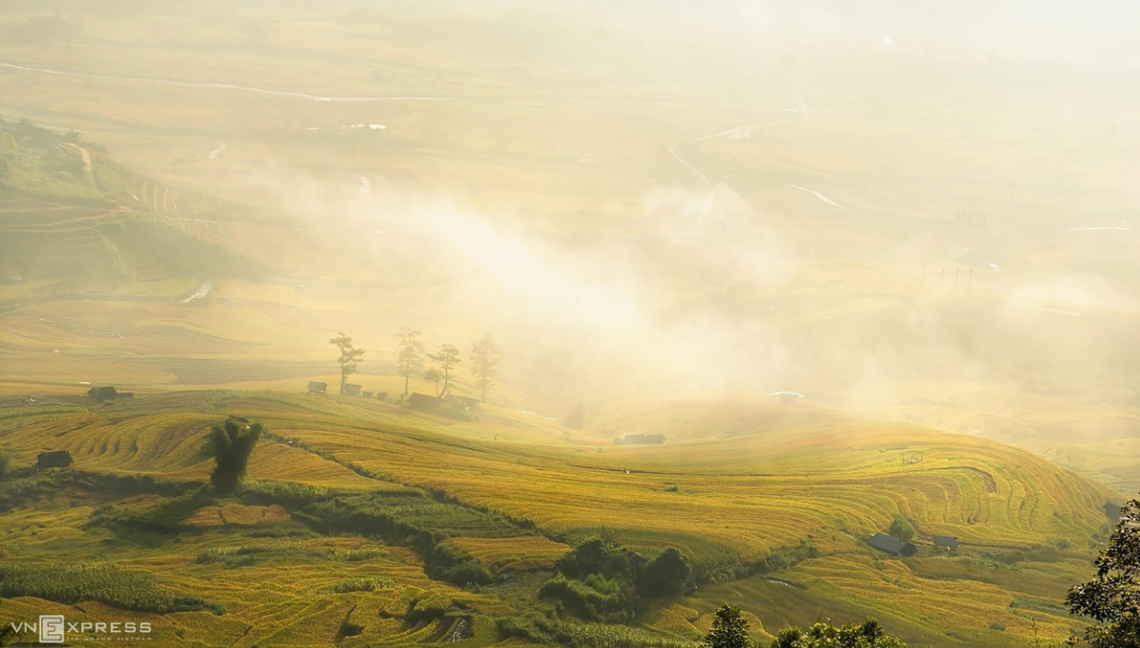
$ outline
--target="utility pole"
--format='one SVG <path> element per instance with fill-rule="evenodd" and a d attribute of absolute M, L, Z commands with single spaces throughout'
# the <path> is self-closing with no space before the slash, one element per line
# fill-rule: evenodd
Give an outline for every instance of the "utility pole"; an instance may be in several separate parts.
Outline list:
<path fill-rule="evenodd" d="M 940 293 L 942 292 L 944 288 L 945 278 L 945 268 L 942 268 L 941 272 L 940 287 Z"/>
<path fill-rule="evenodd" d="M 973 293 L 972 292 L 972 279 L 973 269 L 971 268 L 970 270 L 968 284 L 968 295 Z"/>
<path fill-rule="evenodd" d="M 925 282 L 926 261 L 923 262 L 922 271 L 922 279 L 923 285 Z"/>
<path fill-rule="evenodd" d="M 958 284 L 959 268 L 956 268 L 955 271 L 954 293 L 956 295 L 957 288 Z"/>

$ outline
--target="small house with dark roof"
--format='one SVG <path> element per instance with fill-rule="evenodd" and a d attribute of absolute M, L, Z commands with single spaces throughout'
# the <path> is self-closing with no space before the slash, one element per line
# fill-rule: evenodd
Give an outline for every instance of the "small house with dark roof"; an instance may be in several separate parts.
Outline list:
<path fill-rule="evenodd" d="M 42 470 L 52 468 L 65 468 L 70 466 L 74 462 L 68 450 L 61 450 L 59 451 L 51 451 L 40 453 L 37 458 L 37 469 Z"/>
<path fill-rule="evenodd" d="M 103 401 L 116 399 L 118 395 L 116 388 L 113 386 L 103 386 L 99 387 L 93 387 L 87 391 L 88 396 L 96 400 Z"/>
<path fill-rule="evenodd" d="M 917 546 L 909 542 L 904 541 L 882 533 L 876 533 L 866 540 L 870 546 L 885 552 L 905 557 L 912 556 L 916 554 L 918 550 Z"/>
<path fill-rule="evenodd" d="M 769 395 L 778 397 L 782 405 L 792 405 L 799 401 L 804 396 L 798 392 L 786 391 L 771 392 Z"/>
<path fill-rule="evenodd" d="M 1123 506 L 1111 502 L 1106 502 L 1103 508 L 1107 518 L 1114 523 L 1119 521 L 1121 519 L 1123 512 Z"/>
<path fill-rule="evenodd" d="M 454 398 L 456 398 L 462 405 L 471 410 L 475 410 L 479 408 L 482 402 L 478 399 L 469 397 L 458 396 Z"/>
<path fill-rule="evenodd" d="M 936 549 L 947 551 L 956 551 L 958 548 L 960 543 L 957 537 L 935 535 L 933 538 L 934 544 Z"/>
<path fill-rule="evenodd" d="M 443 404 L 443 400 L 437 397 L 415 392 L 410 395 L 408 400 L 409 404 L 413 409 L 430 412 L 439 410 Z"/>
<path fill-rule="evenodd" d="M 353 384 L 349 383 L 344 385 L 343 390 L 343 395 L 350 396 L 361 396 L 362 390 L 362 386 L 358 384 Z"/>
<path fill-rule="evenodd" d="M 313 394 L 325 394 L 327 390 L 327 383 L 323 382 L 309 381 L 307 388 L 308 393 Z"/>

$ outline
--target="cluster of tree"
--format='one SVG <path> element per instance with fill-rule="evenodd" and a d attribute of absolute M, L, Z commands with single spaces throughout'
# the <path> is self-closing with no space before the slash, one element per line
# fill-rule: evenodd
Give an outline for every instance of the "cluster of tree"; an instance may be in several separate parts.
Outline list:
<path fill-rule="evenodd" d="M 209 438 L 209 445 L 215 460 L 215 468 L 211 474 L 211 481 L 215 489 L 220 493 L 232 493 L 237 489 L 246 473 L 251 454 L 259 439 L 267 430 L 260 422 L 249 425 L 242 419 L 231 417 L 224 422 L 213 426 Z"/>
<path fill-rule="evenodd" d="M 420 339 L 421 331 L 404 328 L 396 334 L 398 340 L 397 373 L 405 378 L 403 397 L 408 397 L 411 377 L 417 375 L 434 384 L 437 398 L 446 396 L 450 387 L 451 375 L 456 366 L 463 362 L 458 348 L 451 344 L 441 344 L 436 353 L 429 353 Z M 494 388 L 502 353 L 500 347 L 494 342 L 490 333 L 486 333 L 483 338 L 473 342 L 471 357 L 472 373 L 481 392 L 481 400 L 486 401 L 487 394 Z M 337 347 L 341 351 L 338 360 L 341 378 L 340 393 L 344 393 L 349 376 L 357 373 L 361 359 L 366 350 L 354 347 L 353 339 L 339 330 L 337 336 L 329 340 L 329 344 Z M 425 369 L 425 359 L 434 362 L 437 366 Z"/>
<path fill-rule="evenodd" d="M 835 626 L 829 623 L 817 623 L 806 630 L 792 627 L 782 630 L 770 644 L 770 648 L 906 648 L 906 644 L 896 637 L 887 634 L 875 620 L 869 620 L 863 623 L 850 623 L 840 626 Z M 748 631 L 749 623 L 738 607 L 726 604 L 717 610 L 710 632 L 706 636 L 703 643 L 704 648 L 758 648 L 760 644 L 752 640 Z"/>
<path fill-rule="evenodd" d="M 557 573 L 540 588 L 539 597 L 556 601 L 562 609 L 584 619 L 620 623 L 631 617 L 641 599 L 674 596 L 684 591 L 692 582 L 693 571 L 687 558 L 677 549 L 669 547 L 651 560 L 611 540 L 593 537 L 583 542 L 556 562 L 555 567 Z"/>
<path fill-rule="evenodd" d="M 426 380 L 435 384 L 437 396 L 442 397 L 448 393 L 452 370 L 462 362 L 459 349 L 451 344 L 442 344 L 436 353 L 428 353 L 419 338 L 421 331 L 404 328 L 396 335 L 398 339 L 398 373 L 405 378 L 404 397 L 408 395 L 410 378 L 414 375 L 420 375 Z M 481 400 L 485 402 L 488 392 L 494 388 L 498 369 L 501 359 L 501 349 L 493 340 L 490 333 L 486 333 L 482 339 L 473 342 L 471 357 L 472 372 L 481 391 Z M 425 358 L 439 365 L 425 370 L 424 366 Z M 440 381 L 444 384 L 439 388 Z"/>
<path fill-rule="evenodd" d="M 907 519 L 901 515 L 896 513 L 894 515 L 891 523 L 886 532 L 893 537 L 905 541 L 911 541 L 917 536 L 916 531 Z"/>

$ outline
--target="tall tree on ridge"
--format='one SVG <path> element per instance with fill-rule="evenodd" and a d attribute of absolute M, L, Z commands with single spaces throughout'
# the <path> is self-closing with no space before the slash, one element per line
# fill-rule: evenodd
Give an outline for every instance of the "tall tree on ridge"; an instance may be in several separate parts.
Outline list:
<path fill-rule="evenodd" d="M 441 397 L 446 396 L 449 386 L 450 370 L 463 361 L 459 358 L 459 350 L 454 345 L 448 344 L 444 344 L 439 347 L 439 352 L 428 356 L 432 360 L 439 363 L 444 375 L 444 383 L 443 388 L 439 395 Z"/>
<path fill-rule="evenodd" d="M 421 331 L 405 328 L 395 335 L 399 338 L 398 373 L 405 377 L 404 397 L 408 397 L 409 389 L 409 380 L 411 375 L 416 372 L 422 370 L 423 358 L 425 351 L 423 343 L 418 338 Z"/>
<path fill-rule="evenodd" d="M 481 339 L 473 342 L 472 355 L 472 371 L 476 378 L 476 384 L 481 388 L 481 401 L 485 402 L 489 390 L 495 388 L 493 379 L 497 374 L 497 368 L 501 360 L 501 348 L 493 340 L 489 332 Z"/>
<path fill-rule="evenodd" d="M 353 339 L 345 334 L 343 331 L 337 331 L 337 336 L 329 340 L 329 344 L 339 347 L 340 352 L 340 356 L 338 360 L 340 367 L 341 381 L 340 379 L 340 394 L 344 394 L 348 377 L 357 372 L 360 359 L 365 353 L 365 349 L 358 349 L 353 346 Z"/>

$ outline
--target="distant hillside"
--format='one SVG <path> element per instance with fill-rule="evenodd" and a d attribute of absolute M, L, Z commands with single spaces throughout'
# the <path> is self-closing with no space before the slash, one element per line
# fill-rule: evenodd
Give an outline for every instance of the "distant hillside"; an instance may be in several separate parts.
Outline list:
<path fill-rule="evenodd" d="M 226 223 L 239 214 L 237 206 L 181 192 L 154 179 L 139 175 L 117 163 L 101 145 L 83 141 L 76 132 L 61 132 L 38 127 L 28 121 L 0 123 L 0 283 L 65 280 L 71 285 L 93 286 L 113 284 L 125 280 L 187 277 L 204 280 L 226 277 L 253 277 L 261 271 L 224 243 Z"/>

